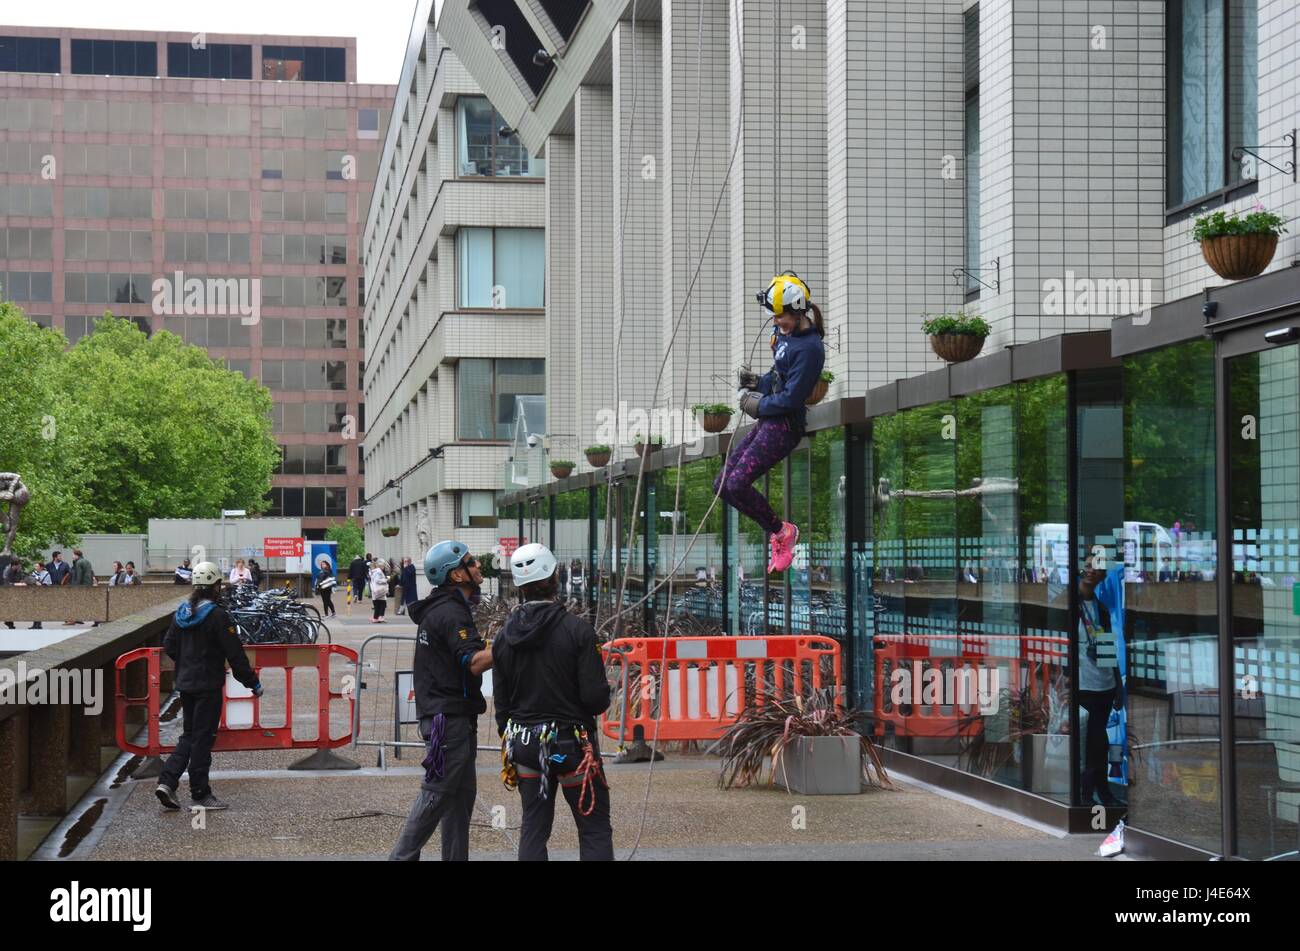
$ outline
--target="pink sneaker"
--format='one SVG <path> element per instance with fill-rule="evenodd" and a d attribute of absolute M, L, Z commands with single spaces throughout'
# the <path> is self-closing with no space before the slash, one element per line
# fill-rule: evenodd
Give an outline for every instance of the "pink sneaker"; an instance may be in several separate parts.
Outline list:
<path fill-rule="evenodd" d="M 781 530 L 771 537 L 771 559 L 768 566 L 768 573 L 776 573 L 783 572 L 789 568 L 794 558 L 795 548 L 799 535 L 798 527 L 793 523 L 783 522 Z"/>

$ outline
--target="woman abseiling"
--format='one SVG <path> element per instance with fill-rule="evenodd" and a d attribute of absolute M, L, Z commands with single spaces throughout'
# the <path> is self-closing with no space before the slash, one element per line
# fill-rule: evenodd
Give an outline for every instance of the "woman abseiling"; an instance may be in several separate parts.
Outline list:
<path fill-rule="evenodd" d="M 768 566 L 768 573 L 786 571 L 792 562 L 799 533 L 797 526 L 776 516 L 766 498 L 752 486 L 757 479 L 791 453 L 804 435 L 806 420 L 806 401 L 819 380 L 825 361 L 823 318 L 819 309 L 812 301 L 808 285 L 790 270 L 774 277 L 766 290 L 756 294 L 757 299 L 772 314 L 776 330 L 772 338 L 773 368 L 761 377 L 744 367 L 738 372 L 740 389 L 737 394 L 741 410 L 757 421 L 737 445 L 713 487 L 723 500 L 758 523 L 770 536 L 771 557 Z"/>

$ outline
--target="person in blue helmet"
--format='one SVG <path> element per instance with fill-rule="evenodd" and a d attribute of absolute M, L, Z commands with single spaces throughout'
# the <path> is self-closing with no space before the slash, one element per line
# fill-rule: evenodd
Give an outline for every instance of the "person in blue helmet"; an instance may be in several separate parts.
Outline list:
<path fill-rule="evenodd" d="M 481 674 L 492 666 L 491 652 L 475 628 L 472 611 L 479 602 L 482 577 L 479 566 L 465 544 L 447 539 L 432 546 L 424 558 L 424 572 L 434 591 L 411 606 L 409 615 L 418 625 L 414 663 L 414 689 L 420 734 L 429 747 L 423 762 L 426 778 L 389 858 L 395 861 L 416 861 L 432 833 L 441 823 L 442 861 L 468 861 L 470 819 L 476 794 L 477 717 L 486 711 Z"/>

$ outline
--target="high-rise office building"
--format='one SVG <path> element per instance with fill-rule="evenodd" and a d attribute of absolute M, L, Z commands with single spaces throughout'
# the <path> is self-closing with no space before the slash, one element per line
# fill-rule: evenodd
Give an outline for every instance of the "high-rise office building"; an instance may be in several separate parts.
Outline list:
<path fill-rule="evenodd" d="M 340 37 L 221 35 L 0 26 L 0 281 L 4 298 L 17 302 L 35 321 L 79 340 L 106 310 L 131 319 L 148 332 L 169 329 L 272 389 L 275 431 L 284 458 L 273 479 L 271 514 L 302 516 L 305 533 L 317 537 L 359 504 L 363 480 L 362 315 L 364 284 L 360 236 L 395 87 L 356 83 L 356 39 Z M 205 290 L 203 304 L 184 305 L 185 294 L 195 285 Z"/>

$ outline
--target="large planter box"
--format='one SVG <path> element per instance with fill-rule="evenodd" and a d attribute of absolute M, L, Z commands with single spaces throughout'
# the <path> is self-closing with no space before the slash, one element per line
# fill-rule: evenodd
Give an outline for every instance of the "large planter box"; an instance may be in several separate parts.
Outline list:
<path fill-rule="evenodd" d="M 1034 734 L 1028 737 L 1027 752 L 1031 762 L 1029 792 L 1053 795 L 1068 795 L 1070 781 L 1069 758 L 1069 736 L 1065 734 Z"/>
<path fill-rule="evenodd" d="M 831 795 L 860 794 L 862 786 L 862 755 L 861 738 L 857 735 L 822 737 L 799 737 L 792 741 L 772 767 L 776 784 L 788 788 L 791 792 L 808 795 Z"/>

